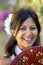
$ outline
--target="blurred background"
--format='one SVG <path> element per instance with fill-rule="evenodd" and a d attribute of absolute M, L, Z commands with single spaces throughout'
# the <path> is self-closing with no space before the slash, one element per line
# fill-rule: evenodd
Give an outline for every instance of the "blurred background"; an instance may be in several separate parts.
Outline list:
<path fill-rule="evenodd" d="M 19 10 L 21 8 L 27 7 L 28 8 L 29 7 L 34 9 L 38 15 L 41 27 L 41 31 L 40 35 L 41 39 L 41 45 L 43 45 L 43 0 L 0 0 L 0 57 L 1 59 L 4 53 L 4 49 L 5 45 L 8 41 L 10 39 L 10 35 L 8 35 L 4 29 L 4 25 L 5 21 L 4 23 L 5 20 L 11 12 L 15 12 Z"/>

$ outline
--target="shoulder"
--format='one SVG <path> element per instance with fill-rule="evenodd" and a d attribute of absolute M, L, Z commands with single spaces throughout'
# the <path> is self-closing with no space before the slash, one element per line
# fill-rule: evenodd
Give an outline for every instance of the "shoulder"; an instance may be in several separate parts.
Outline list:
<path fill-rule="evenodd" d="M 11 61 L 11 59 L 9 58 L 2 58 L 4 59 L 0 59 L 0 65 L 10 65 Z"/>

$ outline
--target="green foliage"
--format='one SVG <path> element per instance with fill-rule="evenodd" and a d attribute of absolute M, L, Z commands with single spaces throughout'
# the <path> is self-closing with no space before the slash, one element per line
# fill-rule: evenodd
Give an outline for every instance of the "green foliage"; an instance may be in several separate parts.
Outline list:
<path fill-rule="evenodd" d="M 25 1 L 32 2 L 32 0 L 31 0 L 27 0 Z"/>
<path fill-rule="evenodd" d="M 16 6 L 13 10 L 13 12 L 15 12 L 19 10 L 20 8 L 20 6 Z"/>
<path fill-rule="evenodd" d="M 41 4 L 40 9 L 41 14 L 43 14 L 43 4 L 42 6 Z"/>
<path fill-rule="evenodd" d="M 4 3 L 1 7 L 5 10 L 10 8 L 5 4 Z"/>

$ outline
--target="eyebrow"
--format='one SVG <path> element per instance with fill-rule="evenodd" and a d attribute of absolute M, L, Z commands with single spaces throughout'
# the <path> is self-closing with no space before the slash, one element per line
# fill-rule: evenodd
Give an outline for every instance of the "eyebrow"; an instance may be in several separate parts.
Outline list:
<path fill-rule="evenodd" d="M 20 26 L 23 27 L 27 27 L 24 25 Z"/>
<path fill-rule="evenodd" d="M 26 27 L 25 25 L 20 26 L 23 27 L 21 26 Z M 31 25 L 31 26 L 35 26 L 36 27 L 35 25 Z"/>

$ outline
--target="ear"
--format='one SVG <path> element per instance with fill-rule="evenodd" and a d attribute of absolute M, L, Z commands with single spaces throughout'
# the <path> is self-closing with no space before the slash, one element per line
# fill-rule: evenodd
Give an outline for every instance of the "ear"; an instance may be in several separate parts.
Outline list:
<path fill-rule="evenodd" d="M 11 31 L 13 36 L 15 36 L 15 31 L 12 29 Z"/>

